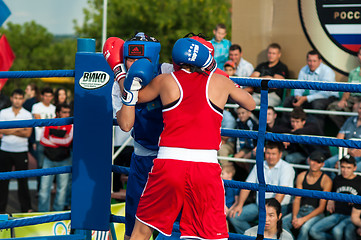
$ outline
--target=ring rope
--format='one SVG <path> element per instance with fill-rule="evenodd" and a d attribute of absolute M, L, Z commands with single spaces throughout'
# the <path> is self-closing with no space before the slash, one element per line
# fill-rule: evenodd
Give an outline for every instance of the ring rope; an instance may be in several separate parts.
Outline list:
<path fill-rule="evenodd" d="M 70 220 L 71 216 L 70 211 L 65 213 L 51 214 L 44 216 L 27 217 L 25 218 L 16 219 L 5 221 L 0 221 L 0 229 L 5 229 L 19 227 L 31 225 L 35 225 L 45 223 L 60 221 L 66 220 Z"/>
<path fill-rule="evenodd" d="M 0 129 L 19 128 L 35 127 L 52 126 L 60 126 L 73 124 L 73 117 L 69 117 L 67 118 L 63 118 L 43 119 L 34 119 L 24 120 L 4 121 L 0 121 Z"/>
<path fill-rule="evenodd" d="M 75 70 L 39 70 L 37 71 L 16 71 L 0 72 L 0 78 L 37 78 L 56 77 L 74 77 L 75 75 Z"/>
<path fill-rule="evenodd" d="M 64 166 L 60 167 L 56 167 L 41 169 L 25 170 L 9 172 L 4 172 L 0 173 L 0 181 L 3 180 L 8 180 L 10 179 L 34 177 L 49 175 L 54 175 L 58 174 L 71 173 L 72 169 L 72 166 Z"/>

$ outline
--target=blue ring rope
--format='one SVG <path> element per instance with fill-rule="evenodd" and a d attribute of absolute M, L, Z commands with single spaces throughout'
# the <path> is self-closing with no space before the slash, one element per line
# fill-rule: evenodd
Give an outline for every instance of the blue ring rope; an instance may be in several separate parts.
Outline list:
<path fill-rule="evenodd" d="M 35 225 L 39 224 L 52 222 L 66 220 L 70 220 L 71 216 L 70 212 L 68 213 L 69 212 L 66 213 L 52 214 L 44 216 L 39 216 L 22 218 L 5 221 L 0 221 L 0 229 L 5 229 L 19 227 L 31 225 Z"/>
<path fill-rule="evenodd" d="M 52 126 L 60 126 L 73 124 L 73 117 L 69 117 L 67 118 L 63 118 L 43 119 L 34 119 L 24 120 L 4 121 L 0 121 L 0 129 L 19 128 L 33 127 Z"/>
<path fill-rule="evenodd" d="M 0 173 L 0 181 L 2 180 L 6 180 L 20 178 L 36 177 L 39 176 L 52 175 L 68 173 L 72 173 L 72 166 L 63 166 L 61 167 L 57 167 L 41 169 L 26 170 L 10 172 L 4 172 Z"/>
<path fill-rule="evenodd" d="M 57 77 L 74 77 L 75 75 L 75 70 L 40 70 L 38 71 L 16 71 L 0 72 L 0 78 L 38 78 Z"/>

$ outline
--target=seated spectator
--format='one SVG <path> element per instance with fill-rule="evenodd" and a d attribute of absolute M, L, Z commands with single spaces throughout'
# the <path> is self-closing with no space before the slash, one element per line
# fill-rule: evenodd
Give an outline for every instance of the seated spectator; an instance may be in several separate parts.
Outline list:
<path fill-rule="evenodd" d="M 253 65 L 247 61 L 242 57 L 243 55 L 242 49 L 240 45 L 236 44 L 234 44 L 230 47 L 229 52 L 229 59 L 234 62 L 236 67 L 236 71 L 235 75 L 239 77 L 248 77 L 253 73 L 254 69 Z"/>
<path fill-rule="evenodd" d="M 292 229 L 299 231 L 297 239 L 302 240 L 309 240 L 309 229 L 324 216 L 323 212 L 324 212 L 326 204 L 326 200 L 322 199 L 313 198 L 307 197 L 302 197 L 296 196 L 293 202 L 293 206 L 292 213 L 288 214 L 283 219 L 283 226 L 287 231 L 291 232 Z M 310 155 L 308 159 L 310 167 L 308 171 L 301 172 L 297 177 L 296 182 L 296 188 L 303 189 L 313 190 L 318 191 L 325 191 L 330 192 L 332 187 L 332 180 L 325 174 L 321 170 L 324 164 L 325 158 L 322 152 L 315 151 Z"/>
<path fill-rule="evenodd" d="M 240 138 L 237 139 L 236 152 L 234 155 L 235 158 L 245 158 L 249 159 L 251 158 L 255 158 L 255 151 L 253 151 L 257 145 L 257 141 L 254 139 L 240 137 Z M 236 122 L 237 129 L 246 130 L 252 130 L 257 131 L 258 129 L 258 123 L 250 116 L 252 115 L 251 111 L 249 111 L 241 107 L 240 107 L 236 110 L 238 118 Z M 249 166 L 248 164 L 242 163 L 237 162 L 238 165 L 247 169 L 248 170 Z"/>
<path fill-rule="evenodd" d="M 237 204 L 238 200 L 238 197 L 240 190 L 241 189 L 229 187 L 225 186 L 225 206 L 227 216 L 230 208 L 236 204 Z M 233 165 L 227 165 L 222 167 L 222 171 L 221 175 L 223 180 L 233 180 L 233 178 L 235 174 L 236 171 Z"/>
<path fill-rule="evenodd" d="M 224 71 L 231 77 L 237 76 L 235 75 L 236 71 L 235 64 L 232 60 L 228 60 L 224 65 Z"/>
<path fill-rule="evenodd" d="M 353 237 L 349 239 L 357 239 L 357 240 L 361 239 L 361 205 L 356 203 L 352 209 L 351 216 L 351 220 L 353 224 L 350 224 L 352 225 L 348 227 L 348 232 L 350 233 L 354 233 L 349 237 Z"/>
<path fill-rule="evenodd" d="M 228 59 L 229 55 L 229 49 L 231 45 L 231 41 L 226 39 L 225 38 L 227 34 L 226 27 L 224 24 L 221 23 L 216 25 L 215 29 L 213 31 L 214 36 L 212 40 L 210 41 L 212 44 L 214 48 L 214 58 L 219 68 L 222 70 L 225 63 Z"/>
<path fill-rule="evenodd" d="M 326 110 L 327 106 L 338 98 L 338 92 L 315 90 L 295 89 L 294 96 L 290 96 L 285 99 L 283 106 L 286 107 L 302 107 L 305 109 L 315 109 Z M 317 51 L 313 50 L 307 53 L 307 65 L 302 68 L 299 73 L 298 80 L 309 81 L 336 82 L 335 78 L 335 74 L 333 70 L 329 67 L 323 63 L 320 55 Z M 325 114 L 317 114 L 316 116 L 322 130 L 324 127 L 324 122 Z M 285 113 L 284 116 L 289 117 Z"/>
<path fill-rule="evenodd" d="M 283 79 L 288 78 L 288 69 L 286 65 L 280 61 L 281 55 L 281 49 L 280 45 L 276 43 L 273 43 L 268 46 L 267 51 L 267 59 L 269 60 L 258 65 L 250 77 L 260 78 L 279 79 Z M 277 89 L 269 89 L 268 102 L 269 106 L 279 106 L 281 103 L 284 89 L 279 88 Z M 255 88 L 251 87 L 244 88 L 251 93 L 257 105 L 260 105 L 260 94 L 261 88 L 259 87 Z"/>
<path fill-rule="evenodd" d="M 267 142 L 265 148 L 264 176 L 266 184 L 269 184 L 279 186 L 293 187 L 293 184 L 295 176 L 295 171 L 289 164 L 281 159 L 282 155 L 283 147 L 282 143 L 276 142 Z M 228 216 L 228 219 L 236 230 L 236 232 L 242 234 L 251 227 L 251 223 L 257 219 L 258 215 L 258 201 L 244 206 L 246 200 L 251 190 L 241 189 L 238 204 L 230 209 Z M 289 195 L 281 194 L 270 192 L 265 192 L 265 199 L 273 198 L 277 199 L 281 204 L 281 213 L 286 214 L 292 196 Z M 246 180 L 246 182 L 258 183 L 257 172 L 256 166 L 255 165 Z"/>
<path fill-rule="evenodd" d="M 353 107 L 355 103 L 360 101 L 361 99 L 361 93 L 353 92 L 352 93 L 348 92 L 344 92 L 340 101 L 335 101 L 328 106 L 328 110 L 335 111 L 340 111 L 351 112 L 353 111 Z M 348 78 L 348 83 L 361 83 L 361 46 L 360 48 L 357 55 L 360 66 L 350 71 Z M 339 129 L 342 126 L 346 119 L 346 117 L 345 116 L 335 115 L 328 115 L 331 119 L 336 125 Z"/>
<path fill-rule="evenodd" d="M 225 136 L 221 136 L 221 146 L 219 150 L 218 151 L 218 156 L 229 157 L 229 155 L 233 155 L 235 150 L 235 139 L 231 137 Z M 221 128 L 225 128 L 234 129 L 236 128 L 236 122 L 233 116 L 228 110 L 224 110 L 223 113 L 223 117 L 221 125 Z M 220 160 L 220 163 L 222 166 L 227 165 L 233 165 L 233 163 L 232 163 L 227 160 Z"/>
<path fill-rule="evenodd" d="M 279 202 L 274 198 L 271 198 L 266 200 L 266 223 L 264 231 L 264 237 L 267 238 L 272 239 L 289 240 L 293 240 L 293 238 L 291 234 L 284 229 L 282 227 L 282 219 L 281 206 Z M 257 237 L 258 225 L 257 225 L 245 231 L 245 235 L 250 236 Z"/>
<path fill-rule="evenodd" d="M 269 106 L 267 110 L 267 126 L 266 130 L 269 132 L 276 133 L 281 133 L 288 132 L 289 130 L 281 121 L 278 117 L 278 116 L 274 108 L 275 107 Z"/>
<path fill-rule="evenodd" d="M 309 232 L 310 236 L 314 239 L 334 239 L 338 240 L 347 239 L 351 239 L 352 234 L 348 226 L 351 225 L 351 217 L 350 217 L 353 204 L 345 202 L 341 202 L 330 200 L 328 200 L 327 206 L 327 210 L 331 215 L 327 216 L 316 223 L 312 226 Z M 332 192 L 342 193 L 347 194 L 360 195 L 361 191 L 361 177 L 354 174 L 355 169 L 356 171 L 356 162 L 354 158 L 350 155 L 346 155 L 340 160 L 341 170 L 341 175 L 338 175 L 333 181 Z"/>
<path fill-rule="evenodd" d="M 285 152 L 285 160 L 290 163 L 305 163 L 307 158 L 312 152 L 317 150 L 322 152 L 328 157 L 330 156 L 329 147 L 325 146 L 307 144 L 293 143 L 285 142 L 284 144 L 286 149 Z M 307 115 L 306 114 L 301 107 L 295 107 L 291 113 L 291 128 L 289 131 L 289 133 L 297 135 L 313 135 L 322 136 L 323 132 L 320 130 L 319 126 L 311 121 L 306 120 Z"/>
<path fill-rule="evenodd" d="M 358 112 L 358 116 L 352 116 L 348 118 L 341 128 L 339 132 L 336 137 L 336 138 L 349 140 L 352 139 L 361 139 L 361 102 L 359 102 L 355 104 L 355 108 Z M 348 149 L 348 153 L 356 159 L 357 167 L 357 171 L 361 171 L 361 150 L 359 149 Z M 330 168 L 334 168 L 338 160 L 338 155 L 335 155 L 325 161 L 325 167 Z M 334 177 L 334 174 L 330 176 Z"/>

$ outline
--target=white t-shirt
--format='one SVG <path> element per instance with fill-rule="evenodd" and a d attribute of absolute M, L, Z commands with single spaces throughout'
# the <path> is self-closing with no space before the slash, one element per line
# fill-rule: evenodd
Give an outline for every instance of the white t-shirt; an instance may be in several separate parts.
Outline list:
<path fill-rule="evenodd" d="M 4 151 L 11 152 L 27 152 L 28 150 L 28 138 L 24 137 L 21 137 L 13 135 L 3 135 L 1 142 L 1 146 L 0 149 Z M 12 107 L 10 107 L 0 111 L 0 121 L 24 120 L 32 119 L 32 117 L 31 113 L 23 108 L 22 107 L 17 115 L 16 116 L 14 112 L 13 111 Z"/>
<path fill-rule="evenodd" d="M 32 114 L 39 114 L 42 120 L 43 119 L 48 119 L 55 118 L 56 114 L 55 113 L 55 106 L 51 104 L 48 106 L 46 106 L 41 102 L 34 104 L 32 108 Z M 43 134 L 44 128 L 45 127 L 36 127 L 35 129 L 35 133 L 36 141 L 38 141 L 39 142 Z"/>

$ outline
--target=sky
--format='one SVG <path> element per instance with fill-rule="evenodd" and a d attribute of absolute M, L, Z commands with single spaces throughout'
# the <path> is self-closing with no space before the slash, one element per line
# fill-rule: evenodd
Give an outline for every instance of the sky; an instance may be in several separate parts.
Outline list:
<path fill-rule="evenodd" d="M 4 24 L 4 27 L 8 21 L 9 22 L 20 24 L 34 20 L 38 24 L 44 27 L 51 33 L 55 35 L 71 34 L 75 34 L 73 20 L 77 19 L 78 23 L 82 24 L 84 16 L 83 10 L 87 5 L 87 0 L 3 0 L 10 10 L 11 14 Z"/>

